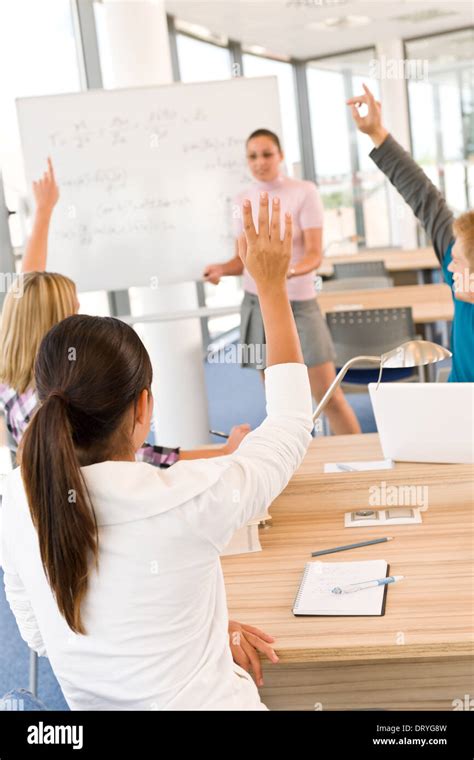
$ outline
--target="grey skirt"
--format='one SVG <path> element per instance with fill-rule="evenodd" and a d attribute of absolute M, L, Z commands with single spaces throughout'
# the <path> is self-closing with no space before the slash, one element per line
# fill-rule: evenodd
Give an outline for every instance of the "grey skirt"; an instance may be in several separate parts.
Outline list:
<path fill-rule="evenodd" d="M 306 300 L 290 301 L 302 349 L 304 361 L 307 367 L 315 366 L 328 362 L 335 362 L 335 353 L 330 333 L 326 322 L 320 310 L 316 298 Z M 259 369 L 264 369 L 266 365 L 266 345 L 264 327 L 258 297 L 245 291 L 241 307 L 240 346 L 240 366 Z"/>

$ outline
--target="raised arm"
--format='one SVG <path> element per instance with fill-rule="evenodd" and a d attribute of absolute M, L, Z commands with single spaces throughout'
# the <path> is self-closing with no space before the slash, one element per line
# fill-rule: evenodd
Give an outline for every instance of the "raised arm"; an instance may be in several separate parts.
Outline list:
<path fill-rule="evenodd" d="M 373 161 L 387 177 L 411 208 L 430 238 L 437 256 L 440 262 L 453 239 L 453 216 L 443 196 L 409 154 L 397 142 L 382 124 L 381 105 L 374 97 L 370 90 L 364 85 L 365 94 L 350 99 L 346 102 L 351 108 L 352 117 L 358 129 L 371 137 L 375 147 L 370 154 Z M 359 114 L 358 106 L 366 104 L 368 111 L 364 118 Z"/>
<path fill-rule="evenodd" d="M 51 160 L 48 156 L 47 163 L 47 169 L 38 181 L 33 182 L 33 193 L 35 200 L 35 214 L 32 232 L 26 247 L 22 263 L 22 273 L 46 270 L 48 237 L 50 222 L 53 210 L 59 198 L 59 191 L 56 181 Z"/>
<path fill-rule="evenodd" d="M 290 363 L 303 363 L 301 347 L 286 288 L 286 282 L 292 247 L 292 219 L 290 214 L 285 214 L 285 230 L 283 242 L 280 238 L 280 202 L 278 197 L 273 198 L 271 224 L 269 220 L 269 201 L 267 193 L 262 193 L 259 211 L 259 231 L 257 235 L 253 221 L 250 201 L 246 200 L 243 205 L 243 215 L 244 233 L 239 239 L 239 252 L 244 264 L 256 283 L 265 330 L 267 354 L 267 367 L 277 364 Z"/>
<path fill-rule="evenodd" d="M 273 198 L 273 211 L 270 225 L 268 210 L 268 195 L 264 194 L 260 203 L 258 235 L 255 230 L 249 201 L 243 203 L 245 244 L 240 238 L 240 251 L 245 265 L 256 283 L 265 329 L 267 350 L 265 378 L 267 407 L 267 417 L 259 427 L 245 437 L 236 452 L 228 457 L 214 460 L 213 466 L 222 471 L 215 485 L 203 493 L 198 502 L 198 507 L 188 508 L 186 517 L 200 535 L 212 542 L 219 552 L 228 543 L 234 531 L 251 520 L 262 516 L 273 501 L 285 487 L 302 460 L 311 441 L 312 419 L 312 404 L 307 369 L 304 364 L 299 340 L 286 288 L 286 276 L 291 257 L 292 235 L 291 215 L 286 214 L 284 240 L 280 241 L 280 206 L 278 198 Z"/>

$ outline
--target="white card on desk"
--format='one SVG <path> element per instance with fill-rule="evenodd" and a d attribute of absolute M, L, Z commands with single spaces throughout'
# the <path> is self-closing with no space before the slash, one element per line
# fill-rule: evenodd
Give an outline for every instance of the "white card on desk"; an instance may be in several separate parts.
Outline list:
<path fill-rule="evenodd" d="M 385 460 L 363 461 L 342 462 L 336 463 L 325 463 L 324 468 L 324 473 L 358 472 L 361 472 L 375 470 L 379 470 L 392 469 L 394 465 L 393 460 L 389 459 L 383 459 Z"/>

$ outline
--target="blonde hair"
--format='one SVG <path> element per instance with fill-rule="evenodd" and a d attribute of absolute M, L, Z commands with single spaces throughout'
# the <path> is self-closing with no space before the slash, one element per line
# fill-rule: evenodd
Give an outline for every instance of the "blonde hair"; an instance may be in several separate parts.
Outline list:
<path fill-rule="evenodd" d="M 50 328 L 76 312 L 77 296 L 74 282 L 63 275 L 47 272 L 29 272 L 18 276 L 21 282 L 16 281 L 9 289 L 4 302 L 0 325 L 0 381 L 12 387 L 17 393 L 21 394 L 34 385 L 34 365 L 37 352 L 41 341 Z"/>
<path fill-rule="evenodd" d="M 461 239 L 465 246 L 465 256 L 469 263 L 471 269 L 474 270 L 474 210 L 469 210 L 458 217 L 453 224 L 453 230 L 455 237 Z"/>

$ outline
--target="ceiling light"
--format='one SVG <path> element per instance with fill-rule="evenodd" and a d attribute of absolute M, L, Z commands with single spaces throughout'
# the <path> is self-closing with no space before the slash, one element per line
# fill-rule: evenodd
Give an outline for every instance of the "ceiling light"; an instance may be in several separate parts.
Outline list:
<path fill-rule="evenodd" d="M 363 26 L 371 23 L 372 19 L 366 16 L 362 16 L 348 15 L 349 16 L 329 17 L 320 22 L 313 22 L 307 25 L 307 28 L 312 29 L 327 30 L 353 28 Z"/>

